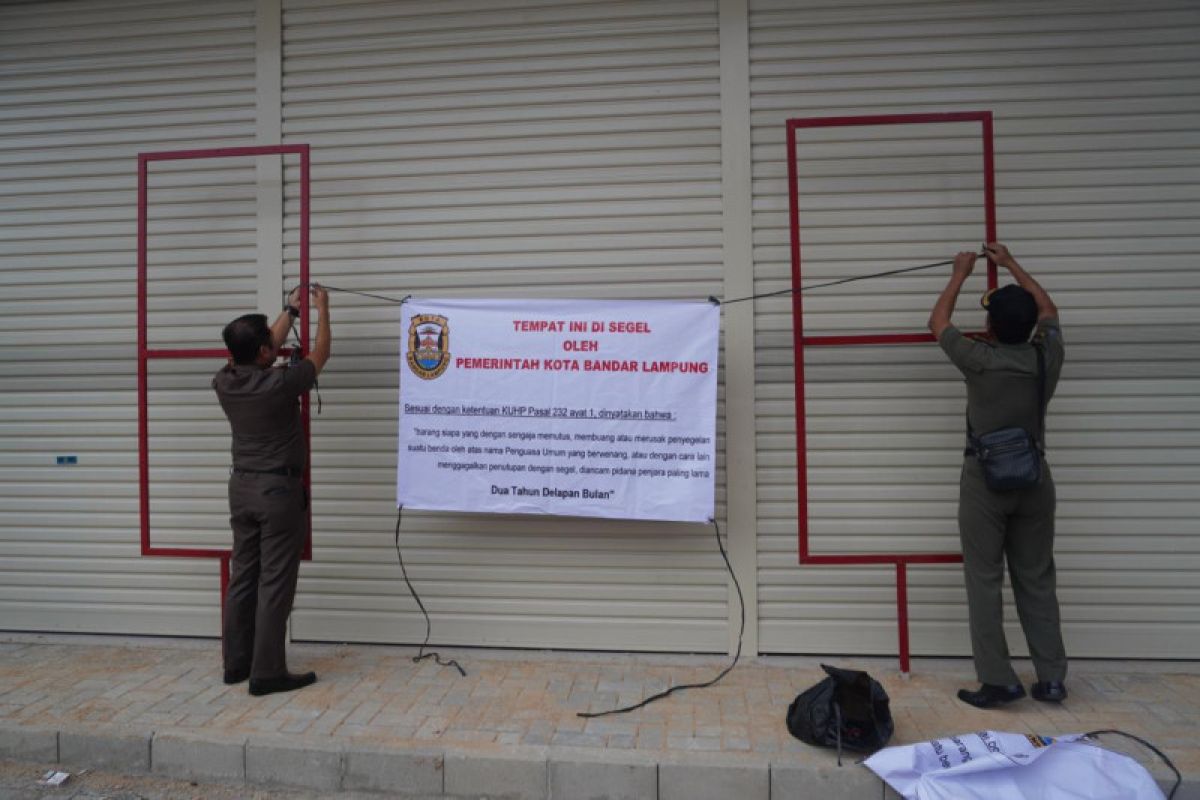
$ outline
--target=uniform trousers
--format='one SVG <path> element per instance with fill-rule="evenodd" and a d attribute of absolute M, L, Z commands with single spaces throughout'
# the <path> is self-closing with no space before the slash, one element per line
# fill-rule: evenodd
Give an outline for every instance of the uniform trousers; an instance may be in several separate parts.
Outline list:
<path fill-rule="evenodd" d="M 252 679 L 277 678 L 287 674 L 285 647 L 288 618 L 293 606 L 300 561 L 307 534 L 307 500 L 301 477 L 246 473 L 234 471 L 229 482 L 230 521 L 233 534 L 230 580 L 226 597 L 223 621 L 224 667 L 231 672 L 249 672 Z"/>
<path fill-rule="evenodd" d="M 1017 490 L 991 491 L 985 483 L 981 466 L 970 456 L 965 459 L 961 478 L 958 518 L 969 610 L 971 641 L 977 676 L 982 683 L 1005 686 L 1021 683 L 1012 667 L 1004 630 L 1002 587 L 1006 560 L 1017 611 L 1039 681 L 1064 681 L 1067 670 L 1067 659 L 1062 638 L 1053 551 L 1056 498 L 1054 482 L 1048 466 L 1043 460 L 1043 477 L 1037 486 Z"/>

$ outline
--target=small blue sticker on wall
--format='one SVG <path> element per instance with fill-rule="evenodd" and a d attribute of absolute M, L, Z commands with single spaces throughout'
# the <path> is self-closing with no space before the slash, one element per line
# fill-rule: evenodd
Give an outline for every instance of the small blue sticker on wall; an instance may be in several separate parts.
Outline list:
<path fill-rule="evenodd" d="M 56 463 L 59 465 L 74 465 L 78 463 L 76 455 L 68 455 L 66 456 L 56 456 Z"/>

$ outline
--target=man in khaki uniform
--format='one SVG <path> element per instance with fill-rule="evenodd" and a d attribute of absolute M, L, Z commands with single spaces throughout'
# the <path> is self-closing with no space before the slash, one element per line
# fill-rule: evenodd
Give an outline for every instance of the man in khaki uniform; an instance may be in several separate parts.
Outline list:
<path fill-rule="evenodd" d="M 299 397 L 311 389 L 330 354 L 331 342 L 327 291 L 315 285 L 310 292 L 319 316 L 316 344 L 308 357 L 288 367 L 272 366 L 298 312 L 299 287 L 289 295 L 289 304 L 270 327 L 264 314 L 240 316 L 224 328 L 223 337 L 231 355 L 230 363 L 215 375 L 212 384 L 231 426 L 233 466 L 229 482 L 230 519 L 233 536 L 231 571 L 223 618 L 224 682 L 233 685 L 249 678 L 249 693 L 255 696 L 297 689 L 315 682 L 315 673 L 292 674 L 287 671 L 285 648 L 286 626 L 294 600 L 299 564 L 307 534 L 307 498 L 302 479 L 308 456 L 300 414 Z"/>
<path fill-rule="evenodd" d="M 986 486 L 981 466 L 968 446 L 960 481 L 959 522 L 974 660 L 981 686 L 977 691 L 960 690 L 957 697 L 974 706 L 987 709 L 1025 697 L 1025 690 L 1012 667 L 1003 627 L 1002 584 L 1006 559 L 1016 605 L 1037 675 L 1031 691 L 1035 700 L 1061 703 L 1066 697 L 1067 659 L 1062 641 L 1053 550 L 1056 500 L 1054 482 L 1043 455 L 1040 482 L 1027 488 L 997 491 Z M 1007 427 L 1020 427 L 1037 437 L 1042 430 L 1036 345 L 1044 353 L 1046 404 L 1055 391 L 1063 362 L 1064 348 L 1055 305 L 1044 290 L 1017 262 L 1005 246 L 994 242 L 984 247 L 989 258 L 1010 272 L 1016 282 L 985 295 L 984 304 L 988 311 L 988 342 L 967 338 L 949 321 L 958 295 L 976 260 L 976 253 L 958 253 L 951 278 L 930 315 L 929 326 L 945 353 L 965 377 L 967 388 L 967 419 L 976 436 Z"/>

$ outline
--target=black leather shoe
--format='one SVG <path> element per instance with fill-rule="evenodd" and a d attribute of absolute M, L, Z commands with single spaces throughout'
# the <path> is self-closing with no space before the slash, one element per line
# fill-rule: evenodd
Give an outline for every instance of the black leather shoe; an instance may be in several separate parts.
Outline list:
<path fill-rule="evenodd" d="M 1060 681 L 1048 681 L 1046 682 L 1036 682 L 1031 687 L 1031 694 L 1034 700 L 1050 703 L 1062 703 L 1067 697 L 1067 691 L 1064 683 Z"/>
<path fill-rule="evenodd" d="M 998 707 L 1020 699 L 1026 696 L 1025 688 L 1019 684 L 1004 686 L 994 685 L 983 683 L 977 691 L 959 690 L 957 694 L 958 698 L 964 702 L 975 707 L 984 709 Z"/>
<path fill-rule="evenodd" d="M 250 671 L 248 668 L 240 670 L 233 670 L 227 669 L 224 671 L 223 682 L 228 685 L 240 683 L 248 679 Z"/>
<path fill-rule="evenodd" d="M 250 679 L 249 684 L 249 694 L 256 696 L 261 696 L 274 693 L 292 691 L 315 683 L 317 678 L 315 672 L 308 672 L 300 674 L 288 673 L 282 676 L 274 678 Z"/>
<path fill-rule="evenodd" d="M 274 693 L 292 691 L 315 683 L 317 679 L 315 672 L 308 672 L 301 674 L 293 674 L 289 673 L 281 677 L 261 679 L 250 679 L 249 686 L 249 694 L 256 696 L 261 696 Z"/>

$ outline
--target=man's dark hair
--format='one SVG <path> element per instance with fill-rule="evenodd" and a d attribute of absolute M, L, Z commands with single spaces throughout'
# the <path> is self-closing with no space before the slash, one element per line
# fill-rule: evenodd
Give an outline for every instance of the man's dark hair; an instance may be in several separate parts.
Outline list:
<path fill-rule="evenodd" d="M 1008 344 L 1018 344 L 1026 342 L 1037 322 L 1038 310 L 1036 301 L 1032 294 L 1025 289 L 1015 284 L 1009 284 L 992 292 L 987 299 L 987 309 L 992 333 L 1000 342 Z"/>
<path fill-rule="evenodd" d="M 248 314 L 233 320 L 223 329 L 223 339 L 236 364 L 252 364 L 256 362 L 261 345 L 269 346 L 271 342 L 271 331 L 265 314 Z"/>

